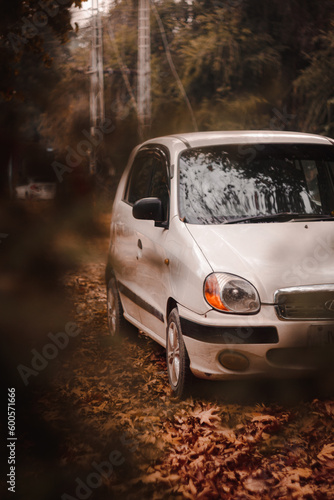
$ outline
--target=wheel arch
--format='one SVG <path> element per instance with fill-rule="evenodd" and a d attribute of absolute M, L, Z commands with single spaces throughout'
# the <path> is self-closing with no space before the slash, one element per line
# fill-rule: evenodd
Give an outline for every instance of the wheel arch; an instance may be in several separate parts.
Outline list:
<path fill-rule="evenodd" d="M 106 265 L 105 272 L 105 278 L 106 286 L 108 286 L 108 284 L 111 278 L 114 277 L 115 277 L 113 269 L 109 260 L 108 258 L 108 261 Z"/>
<path fill-rule="evenodd" d="M 175 299 L 171 297 L 169 297 L 167 302 L 166 311 L 166 325 L 168 322 L 168 318 L 170 313 L 174 308 L 178 308 L 178 305 Z"/>
<path fill-rule="evenodd" d="M 175 310 L 171 316 L 171 324 L 167 320 L 166 339 L 166 357 L 168 377 L 171 388 L 175 396 L 182 399 L 190 395 L 193 377 L 190 367 L 190 360 L 183 338 L 181 324 L 178 309 L 178 305 L 174 298 L 170 297 L 167 302 L 167 315 L 169 316 L 170 313 Z M 173 323 L 173 327 L 168 327 Z"/>

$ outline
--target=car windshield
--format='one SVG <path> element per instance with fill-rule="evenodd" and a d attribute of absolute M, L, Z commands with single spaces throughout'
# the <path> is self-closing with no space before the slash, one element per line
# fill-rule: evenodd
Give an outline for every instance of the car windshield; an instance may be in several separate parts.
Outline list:
<path fill-rule="evenodd" d="M 235 221 L 245 222 L 257 217 L 257 222 L 273 220 L 279 214 L 307 215 L 310 217 L 330 215 L 334 208 L 333 176 L 334 170 L 334 148 L 330 146 L 301 144 L 245 144 L 235 145 L 193 148 L 186 150 L 179 157 L 179 203 L 180 217 L 186 222 L 194 224 L 217 224 Z"/>

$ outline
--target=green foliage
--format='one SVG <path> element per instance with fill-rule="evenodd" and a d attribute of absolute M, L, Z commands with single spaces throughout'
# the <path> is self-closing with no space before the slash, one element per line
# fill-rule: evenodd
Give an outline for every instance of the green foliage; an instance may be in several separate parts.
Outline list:
<path fill-rule="evenodd" d="M 168 0 L 154 2 L 162 22 L 173 62 L 193 109 L 200 130 L 264 128 L 324 130 L 327 118 L 327 101 L 333 97 L 332 76 L 334 65 L 332 51 L 331 0 L 324 0 L 316 4 L 310 1 L 294 0 L 268 2 L 264 0 L 196 0 L 192 2 Z M 115 125 L 115 132 L 106 145 L 106 151 L 117 168 L 122 169 L 130 148 L 138 141 L 136 111 L 133 101 L 137 93 L 137 40 L 138 4 L 130 0 L 118 0 L 104 20 L 104 47 L 105 67 L 113 71 L 105 78 L 107 115 L 111 117 Z M 151 19 L 152 114 L 151 136 L 194 130 L 191 116 L 167 59 L 161 32 L 156 19 L 152 12 Z M 80 50 L 74 54 L 74 61 L 80 57 Z M 124 70 L 129 83 L 124 82 Z"/>
<path fill-rule="evenodd" d="M 334 114 L 333 0 L 287 0 L 283 3 L 279 0 L 195 0 L 155 0 L 154 4 L 160 16 L 171 56 L 180 81 L 176 81 L 166 54 L 166 48 L 158 22 L 152 10 L 151 20 L 152 110 L 152 136 L 193 130 L 193 121 L 180 86 L 181 81 L 190 102 L 200 130 L 225 129 L 286 128 L 332 133 Z M 20 117 L 21 100 L 26 107 L 24 116 L 32 119 L 33 129 L 38 131 L 63 154 L 68 146 L 73 147 L 82 139 L 82 130 L 89 130 L 89 78 L 90 26 L 81 29 L 77 35 L 70 37 L 71 43 L 66 46 L 61 43 L 68 39 L 71 27 L 68 7 L 81 1 L 70 1 L 35 37 L 31 37 L 17 54 L 8 42 L 8 32 L 20 33 L 21 25 L 16 23 L 23 17 L 33 18 L 41 3 L 36 0 L 14 0 L 5 4 L 1 21 L 0 58 L 4 69 L 1 89 L 4 101 L 1 105 L 3 120 L 15 122 L 13 115 Z M 137 81 L 137 46 L 138 2 L 134 0 L 118 0 L 111 3 L 110 14 L 103 16 L 106 114 L 116 128 L 104 145 L 103 153 L 119 172 L 123 167 L 130 150 L 138 141 L 136 109 Z M 25 120 L 15 120 L 18 127 L 27 129 Z"/>
<path fill-rule="evenodd" d="M 310 130 L 315 130 L 319 127 L 326 133 L 333 134 L 334 130 L 333 104 L 334 94 L 334 34 L 331 32 L 322 34 L 314 41 L 318 47 L 309 57 L 309 64 L 301 73 L 294 83 L 294 88 L 297 101 L 303 111 L 302 120 L 305 129 Z"/>
<path fill-rule="evenodd" d="M 1 2 L 0 37 L 0 65 L 2 69 L 2 76 L 0 84 L 0 109 L 1 113 L 0 128 L 2 132 L 6 132 L 8 120 L 12 122 L 17 130 L 11 130 L 13 137 L 17 132 L 24 131 L 22 135 L 30 140 L 38 125 L 38 117 L 48 104 L 47 92 L 61 79 L 53 66 L 53 61 L 62 53 L 61 46 L 69 40 L 69 34 L 72 30 L 70 8 L 72 4 L 77 6 L 81 6 L 81 0 L 70 0 L 66 3 L 56 1 L 52 3 L 48 0 L 12 0 L 8 2 Z M 28 122 L 32 123 L 30 131 Z"/>

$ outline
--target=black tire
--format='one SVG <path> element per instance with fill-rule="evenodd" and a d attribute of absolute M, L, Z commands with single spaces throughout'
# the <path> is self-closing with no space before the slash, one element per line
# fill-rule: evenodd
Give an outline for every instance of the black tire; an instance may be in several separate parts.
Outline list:
<path fill-rule="evenodd" d="M 180 321 L 178 312 L 176 308 L 174 308 L 169 315 L 167 327 L 167 340 L 166 351 L 167 367 L 169 382 L 175 396 L 181 399 L 189 395 L 191 388 L 193 376 L 189 367 L 190 363 L 189 359 L 183 339 Z"/>
<path fill-rule="evenodd" d="M 123 315 L 123 310 L 118 291 L 116 281 L 113 276 L 109 281 L 107 287 L 107 304 L 108 326 L 109 334 L 112 340 L 116 342 L 120 341 L 122 337 L 122 333 L 125 327 L 125 321 Z"/>

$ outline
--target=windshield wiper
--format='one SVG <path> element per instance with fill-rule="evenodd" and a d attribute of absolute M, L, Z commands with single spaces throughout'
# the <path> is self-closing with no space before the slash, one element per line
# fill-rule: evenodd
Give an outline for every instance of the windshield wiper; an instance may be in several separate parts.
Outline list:
<path fill-rule="evenodd" d="M 254 216 L 244 217 L 223 222 L 223 224 L 230 224 L 245 223 L 249 222 L 253 223 L 260 222 L 286 222 L 297 219 L 299 220 L 308 221 L 313 220 L 311 221 L 334 220 L 333 216 L 325 214 L 307 214 L 288 212 L 284 212 L 277 214 L 270 214 Z"/>

